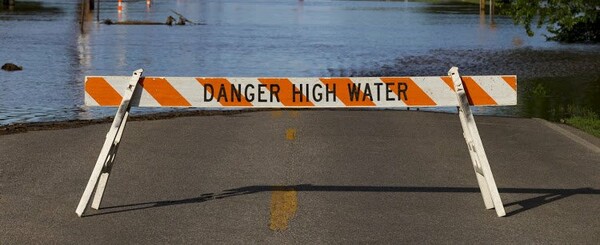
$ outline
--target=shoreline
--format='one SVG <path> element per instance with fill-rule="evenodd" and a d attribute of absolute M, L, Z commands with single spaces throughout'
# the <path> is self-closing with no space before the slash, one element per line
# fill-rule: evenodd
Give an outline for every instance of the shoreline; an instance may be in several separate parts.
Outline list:
<path fill-rule="evenodd" d="M 29 131 L 36 131 L 51 130 L 75 128 L 104 123 L 111 123 L 114 117 L 115 116 L 106 117 L 97 119 L 77 119 L 62 121 L 38 122 L 29 122 L 4 125 L 0 126 L 0 135 L 8 135 L 12 134 L 25 133 Z M 182 117 L 207 116 L 232 115 L 244 113 L 250 111 L 231 110 L 233 111 L 218 111 L 196 111 L 174 112 L 162 112 L 149 114 L 135 115 L 130 116 L 128 120 L 131 121 L 144 121 L 161 120 Z"/>
<path fill-rule="evenodd" d="M 215 110 L 193 111 L 182 111 L 164 112 L 136 115 L 130 115 L 128 121 L 148 121 L 187 117 L 220 116 L 227 116 L 248 113 L 267 111 L 380 111 L 409 111 L 426 113 L 445 114 L 457 114 L 454 113 L 439 111 L 420 110 L 413 108 L 412 110 L 396 109 L 379 109 L 349 108 L 340 109 L 322 108 L 317 109 L 297 108 L 274 109 L 264 108 L 249 108 L 238 110 Z M 0 125 L 0 136 L 5 135 L 24 133 L 31 131 L 37 131 L 54 130 L 76 128 L 92 125 L 107 123 L 111 123 L 114 117 L 115 116 L 93 119 L 80 119 L 39 122 L 28 122 L 5 125 Z M 505 115 L 474 115 L 477 117 L 515 118 L 521 119 L 525 119 L 528 117 L 516 117 Z"/>
<path fill-rule="evenodd" d="M 134 115 L 130 115 L 128 121 L 149 121 L 188 117 L 219 116 L 228 116 L 247 113 L 270 111 L 367 111 L 408 111 L 439 114 L 457 114 L 453 112 L 426 110 L 419 110 L 419 108 L 395 109 L 389 109 L 383 108 L 379 109 L 373 108 L 334 108 L 280 108 L 276 109 L 268 108 L 245 108 L 247 109 L 225 110 L 207 110 L 185 111 L 171 111 Z M 27 122 L 5 125 L 0 125 L 0 136 L 5 135 L 24 133 L 31 131 L 39 131 L 54 130 L 76 128 L 92 125 L 107 123 L 112 123 L 114 116 L 93 119 L 83 119 L 63 120 L 39 122 Z M 578 135 L 586 135 L 594 139 L 600 139 L 597 135 L 597 132 L 589 128 L 591 125 L 577 125 L 564 120 L 558 121 L 554 121 L 533 116 L 534 117 L 495 114 L 489 115 L 477 115 L 476 113 L 475 117 L 525 119 L 538 119 L 566 127 L 572 132 L 579 131 Z"/>
<path fill-rule="evenodd" d="M 321 108 L 317 109 L 311 108 L 287 108 L 281 109 L 259 108 L 247 108 L 249 109 L 231 110 L 197 111 L 161 112 L 149 114 L 131 115 L 128 120 L 130 121 L 152 121 L 181 118 L 215 116 L 231 116 L 241 114 L 273 111 L 328 111 L 332 112 L 339 111 L 388 111 L 409 112 L 421 114 L 458 114 L 452 112 L 420 110 L 413 108 L 413 110 L 395 110 L 389 109 L 371 110 L 363 108 L 347 108 L 341 109 Z M 546 119 L 535 117 L 525 117 L 501 115 L 475 115 L 475 118 L 497 118 L 524 120 L 534 120 L 539 121 L 546 125 L 549 131 L 553 131 L 564 135 L 572 141 L 595 151 L 600 151 L 600 137 L 597 137 L 593 131 L 569 123 L 561 122 L 554 122 Z M 99 124 L 108 124 L 113 121 L 114 116 L 95 119 L 79 119 L 63 121 L 22 123 L 0 126 L 0 136 L 26 133 L 32 131 L 48 131 L 79 128 Z M 483 119 L 484 122 L 479 122 L 479 127 L 484 126 L 486 119 Z"/>

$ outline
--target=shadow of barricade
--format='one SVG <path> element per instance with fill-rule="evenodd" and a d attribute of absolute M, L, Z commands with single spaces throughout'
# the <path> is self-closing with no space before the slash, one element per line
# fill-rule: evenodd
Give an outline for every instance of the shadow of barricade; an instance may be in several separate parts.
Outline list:
<path fill-rule="evenodd" d="M 90 214 L 85 216 L 92 216 L 112 214 L 154 208 L 190 204 L 199 204 L 207 201 L 274 191 L 284 191 L 293 190 L 299 192 L 375 192 L 398 193 L 479 193 L 480 189 L 476 187 L 430 187 L 408 186 L 353 186 L 331 185 L 318 185 L 303 184 L 299 185 L 280 186 L 266 185 L 257 185 L 225 190 L 219 193 L 206 193 L 196 197 L 182 199 L 158 201 L 137 203 L 111 206 L 101 208 L 98 213 Z M 596 195 L 600 194 L 600 190 L 589 188 L 557 189 L 542 188 L 499 188 L 499 193 L 522 194 L 542 194 L 538 196 L 504 204 L 505 207 L 517 206 L 519 207 L 507 213 L 507 216 L 512 216 L 543 205 L 559 200 L 576 195 Z"/>

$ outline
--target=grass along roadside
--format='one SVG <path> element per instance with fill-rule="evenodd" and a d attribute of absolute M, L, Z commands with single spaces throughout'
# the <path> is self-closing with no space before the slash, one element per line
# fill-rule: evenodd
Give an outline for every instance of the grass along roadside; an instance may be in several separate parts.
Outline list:
<path fill-rule="evenodd" d="M 521 80 L 519 91 L 519 104 L 521 116 L 542 118 L 551 121 L 565 123 L 581 130 L 596 137 L 600 137 L 600 74 L 595 73 L 561 77 L 545 77 Z"/>
<path fill-rule="evenodd" d="M 570 125 L 579 129 L 596 137 L 600 138 L 600 118 L 596 116 L 597 117 L 587 116 L 574 116 L 564 120 L 566 124 Z"/>
<path fill-rule="evenodd" d="M 567 113 L 565 118 L 560 120 L 562 122 L 579 129 L 583 131 L 596 137 L 600 138 L 600 115 L 591 109 L 587 107 L 577 106 L 573 105 L 569 105 L 566 109 Z"/>

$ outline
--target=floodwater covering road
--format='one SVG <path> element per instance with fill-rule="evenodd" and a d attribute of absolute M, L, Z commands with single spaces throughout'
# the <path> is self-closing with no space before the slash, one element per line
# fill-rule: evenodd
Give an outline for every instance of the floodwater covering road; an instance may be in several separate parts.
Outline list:
<path fill-rule="evenodd" d="M 509 16 L 493 16 L 480 12 L 477 4 L 447 1 L 345 1 L 317 0 L 311 1 L 241 0 L 153 1 L 149 8 L 144 1 L 124 1 L 124 12 L 118 15 L 116 1 L 100 1 L 100 19 L 164 22 L 175 10 L 192 20 L 207 25 L 175 26 L 104 25 L 97 21 L 95 15 L 86 16 L 82 29 L 79 22 L 81 8 L 76 0 L 65 1 L 51 0 L 41 2 L 19 1 L 14 9 L 0 9 L 0 63 L 11 62 L 24 67 L 24 71 L 0 73 L 0 125 L 29 122 L 100 118 L 114 114 L 114 109 L 88 108 L 83 106 L 83 77 L 87 75 L 129 75 L 134 69 L 145 68 L 145 75 L 162 76 L 348 76 L 401 75 L 445 75 L 450 66 L 458 66 L 464 75 L 515 74 L 519 76 L 519 106 L 476 110 L 478 114 L 514 116 L 532 116 L 561 118 L 560 109 L 582 106 L 600 112 L 600 86 L 600 45 L 569 45 L 546 41 L 543 30 L 528 38 L 523 27 L 514 25 Z M 135 110 L 141 114 L 158 110 Z"/>

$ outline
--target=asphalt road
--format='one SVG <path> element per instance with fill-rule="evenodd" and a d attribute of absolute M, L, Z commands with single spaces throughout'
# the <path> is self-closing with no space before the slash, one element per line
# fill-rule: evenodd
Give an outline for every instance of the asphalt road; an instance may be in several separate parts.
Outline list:
<path fill-rule="evenodd" d="M 594 152 L 594 145 L 584 146 L 538 120 L 478 116 L 476 119 L 508 217 L 498 218 L 493 209 L 485 211 L 457 115 L 399 111 L 266 111 L 225 116 L 191 117 L 129 123 L 100 210 L 88 210 L 83 218 L 76 217 L 75 209 L 89 177 L 109 126 L 102 124 L 69 129 L 40 131 L 0 136 L 0 244 L 58 243 L 64 244 L 185 243 L 244 243 L 276 244 L 287 243 L 560 243 L 597 244 L 600 239 L 600 153 Z"/>

